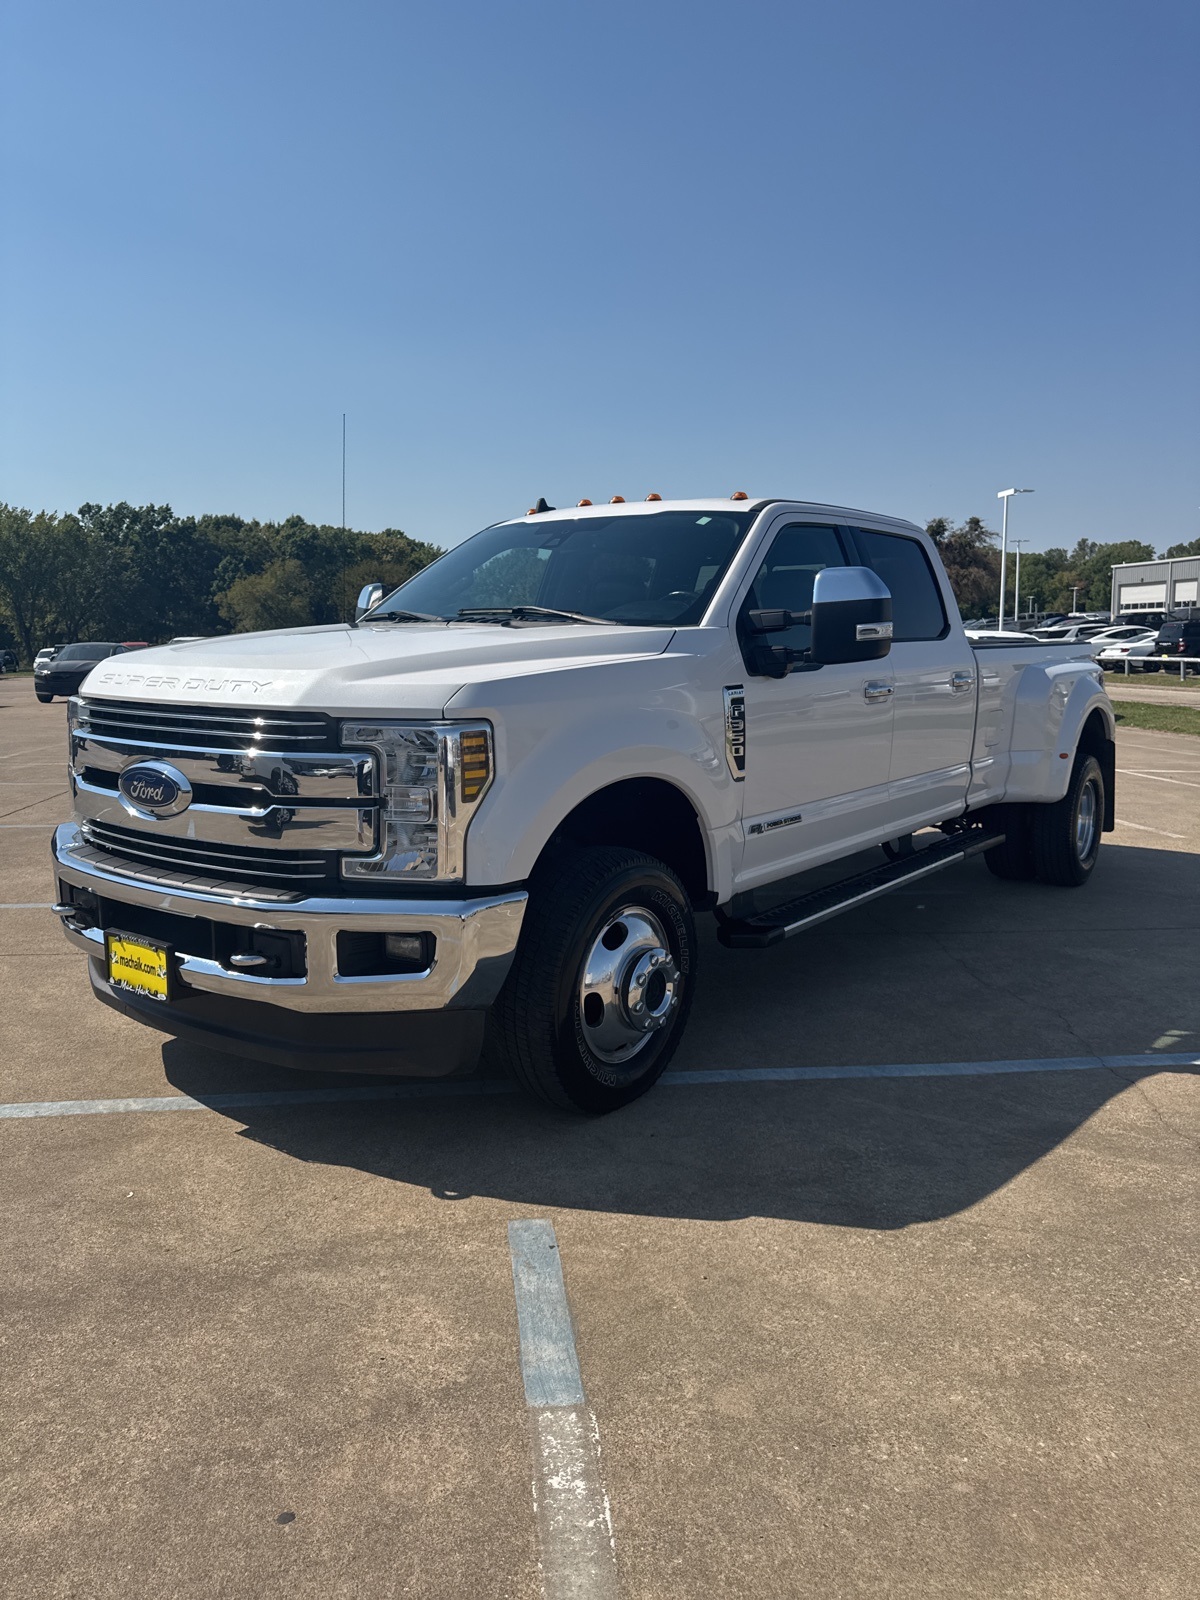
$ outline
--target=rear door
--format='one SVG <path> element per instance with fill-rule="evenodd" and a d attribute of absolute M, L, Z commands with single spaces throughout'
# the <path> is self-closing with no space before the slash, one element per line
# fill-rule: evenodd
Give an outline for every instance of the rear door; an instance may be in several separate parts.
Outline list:
<path fill-rule="evenodd" d="M 951 817 L 964 806 L 969 785 L 976 710 L 976 659 L 960 626 L 954 622 L 930 557 L 919 537 L 856 527 L 852 532 L 862 563 L 873 568 L 888 586 L 893 600 L 893 644 L 887 662 L 894 676 L 894 707 L 889 780 L 898 833 Z"/>

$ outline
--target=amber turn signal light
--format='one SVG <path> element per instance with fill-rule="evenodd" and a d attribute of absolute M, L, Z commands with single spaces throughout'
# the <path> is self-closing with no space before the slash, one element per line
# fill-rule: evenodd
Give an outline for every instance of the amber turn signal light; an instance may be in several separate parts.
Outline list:
<path fill-rule="evenodd" d="M 477 799 L 487 785 L 490 775 L 490 756 L 488 735 L 483 731 L 464 731 L 459 738 L 461 795 L 464 802 L 471 802 Z"/>

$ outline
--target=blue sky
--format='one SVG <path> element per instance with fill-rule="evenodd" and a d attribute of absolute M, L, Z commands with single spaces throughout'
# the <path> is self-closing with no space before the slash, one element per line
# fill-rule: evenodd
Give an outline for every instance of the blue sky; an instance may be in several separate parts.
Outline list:
<path fill-rule="evenodd" d="M 205 0 L 201 5 L 9 0 L 3 45 L 4 249 L 0 254 L 0 500 L 67 511 L 85 500 L 169 501 L 178 511 L 339 520 L 341 413 L 348 412 L 348 521 L 448 543 L 533 501 L 731 492 L 798 495 L 908 515 L 998 516 L 997 490 L 1015 483 L 1038 491 L 1014 503 L 1011 530 L 1036 546 L 1139 536 L 1161 546 L 1199 533 L 1197 117 L 1200 11 L 1183 0 L 793 4 L 397 4 Z"/>

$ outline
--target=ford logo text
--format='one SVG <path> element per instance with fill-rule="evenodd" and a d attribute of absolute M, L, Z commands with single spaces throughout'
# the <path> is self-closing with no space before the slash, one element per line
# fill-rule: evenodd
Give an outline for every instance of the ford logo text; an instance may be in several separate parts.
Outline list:
<path fill-rule="evenodd" d="M 149 814 L 158 817 L 173 816 L 185 810 L 193 799 L 191 786 L 184 774 L 166 762 L 144 761 L 126 768 L 118 778 L 118 788 L 125 808 L 135 814 Z"/>

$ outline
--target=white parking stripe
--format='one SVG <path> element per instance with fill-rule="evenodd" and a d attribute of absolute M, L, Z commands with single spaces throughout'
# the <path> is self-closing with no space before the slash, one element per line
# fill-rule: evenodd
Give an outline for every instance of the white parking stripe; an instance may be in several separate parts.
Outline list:
<path fill-rule="evenodd" d="M 1179 835 L 1175 833 L 1145 825 L 1131 822 L 1119 818 L 1115 819 L 1116 826 L 1132 828 L 1137 831 L 1144 831 L 1178 840 L 1186 840 L 1186 836 Z"/>
<path fill-rule="evenodd" d="M 505 1079 L 411 1081 L 397 1084 L 331 1086 L 313 1089 L 216 1092 L 201 1099 L 184 1095 L 67 1101 L 19 1102 L 0 1105 L 0 1119 L 13 1119 L 168 1111 L 230 1110 L 323 1104 L 491 1096 L 517 1093 L 517 1086 Z M 947 1077 L 1106 1070 L 1150 1071 L 1200 1067 L 1200 1053 L 1144 1053 L 1138 1054 L 968 1062 L 722 1069 L 668 1072 L 660 1081 L 661 1087 L 896 1078 Z"/>
<path fill-rule="evenodd" d="M 1181 779 L 1162 776 L 1157 774 L 1135 769 L 1115 769 L 1119 774 L 1135 776 L 1145 779 L 1181 786 L 1200 788 L 1200 783 L 1191 783 Z"/>
<path fill-rule="evenodd" d="M 609 1505 L 600 1472 L 599 1432 L 595 1417 L 586 1406 L 556 1236 L 550 1223 L 541 1219 L 510 1222 L 508 1232 L 518 1323 L 521 1371 L 529 1413 L 535 1465 L 533 1485 L 540 1549 L 540 1573 L 545 1600 L 617 1600 L 616 1556 Z"/>

